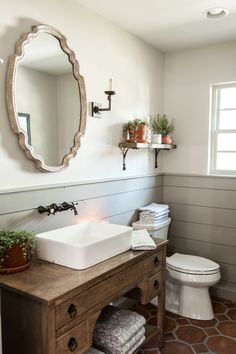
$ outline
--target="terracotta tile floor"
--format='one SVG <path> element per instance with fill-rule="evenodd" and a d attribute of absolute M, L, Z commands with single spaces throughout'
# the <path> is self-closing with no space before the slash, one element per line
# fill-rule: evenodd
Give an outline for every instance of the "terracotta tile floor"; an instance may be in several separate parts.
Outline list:
<path fill-rule="evenodd" d="M 165 323 L 165 346 L 161 351 L 157 347 L 157 338 L 154 337 L 147 341 L 138 354 L 198 354 L 202 353 L 215 354 L 236 354 L 236 302 L 231 302 L 231 301 L 218 298 L 212 298 L 215 318 L 209 321 L 204 321 L 188 319 L 177 315 L 166 312 Z M 156 308 L 153 305 L 149 304 L 145 306 L 135 305 L 136 311 L 145 316 L 149 324 L 154 324 L 156 320 L 155 316 L 156 312 Z"/>

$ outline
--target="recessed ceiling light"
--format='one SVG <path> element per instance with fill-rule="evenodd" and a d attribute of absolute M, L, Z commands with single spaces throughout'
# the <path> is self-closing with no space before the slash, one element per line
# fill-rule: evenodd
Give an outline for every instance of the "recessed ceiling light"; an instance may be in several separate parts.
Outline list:
<path fill-rule="evenodd" d="M 204 14 L 207 18 L 212 19 L 216 19 L 224 17 L 228 15 L 229 13 L 229 11 L 227 9 L 219 7 L 214 7 L 216 8 L 211 8 L 204 11 Z"/>

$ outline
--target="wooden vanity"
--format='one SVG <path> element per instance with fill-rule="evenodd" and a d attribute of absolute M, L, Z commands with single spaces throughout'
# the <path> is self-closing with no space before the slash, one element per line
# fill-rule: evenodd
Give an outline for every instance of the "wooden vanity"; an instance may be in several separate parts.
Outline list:
<path fill-rule="evenodd" d="M 156 239 L 157 249 L 150 251 L 128 251 L 85 270 L 79 271 L 49 263 L 38 261 L 31 265 L 29 269 L 19 273 L 0 276 L 1 294 L 1 303 L 3 354 L 67 354 L 72 353 L 81 354 L 92 346 L 92 332 L 97 319 L 102 309 L 116 299 L 127 294 L 127 296 L 134 296 L 143 304 L 148 303 L 153 297 L 158 296 L 158 318 L 156 326 L 146 326 L 146 340 L 155 334 L 159 333 L 159 346 L 164 346 L 163 331 L 163 324 L 165 301 L 165 258 L 167 241 Z"/>

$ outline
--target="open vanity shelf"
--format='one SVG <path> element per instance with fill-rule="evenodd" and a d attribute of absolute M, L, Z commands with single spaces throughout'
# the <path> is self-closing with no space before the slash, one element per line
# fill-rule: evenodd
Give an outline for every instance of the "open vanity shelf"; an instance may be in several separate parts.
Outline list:
<path fill-rule="evenodd" d="M 175 149 L 178 147 L 174 144 L 164 144 L 144 143 L 135 143 L 123 142 L 125 143 L 120 143 L 119 146 L 121 148 L 123 157 L 123 170 L 126 170 L 126 156 L 129 150 L 132 149 L 150 149 L 154 150 L 155 154 L 155 168 L 157 168 L 158 167 L 157 160 L 158 155 L 160 151 L 165 150 L 170 150 Z"/>
<path fill-rule="evenodd" d="M 134 297 L 140 304 L 147 304 L 153 297 L 158 296 L 158 314 L 156 326 L 146 326 L 146 341 L 156 334 L 159 347 L 164 346 L 163 326 L 165 303 L 165 257 L 167 240 L 156 239 L 157 248 L 149 251 L 127 251 L 84 270 L 76 270 L 38 260 L 26 270 L 18 273 L 0 275 L 2 320 L 2 336 L 3 354 L 15 354 L 17 349 L 17 354 L 71 354 L 82 354 L 91 347 L 93 330 L 97 319 L 103 308 L 121 296 Z"/>

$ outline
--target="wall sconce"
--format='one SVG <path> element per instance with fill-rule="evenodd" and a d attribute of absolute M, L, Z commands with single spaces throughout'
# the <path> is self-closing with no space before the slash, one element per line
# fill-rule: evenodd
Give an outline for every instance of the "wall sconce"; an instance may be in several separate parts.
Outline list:
<path fill-rule="evenodd" d="M 106 108 L 100 108 L 103 106 L 100 104 L 95 102 L 91 102 L 91 115 L 92 117 L 101 118 L 101 112 L 106 111 L 111 111 L 111 96 L 115 95 L 116 94 L 115 91 L 112 90 L 112 78 L 110 78 L 109 81 L 109 90 L 103 92 L 107 95 L 108 103 L 108 107 Z"/>
<path fill-rule="evenodd" d="M 3 64 L 4 62 L 4 61 L 1 57 L 0 59 L 0 64 Z"/>

